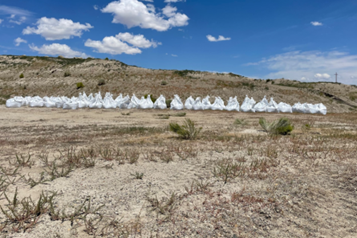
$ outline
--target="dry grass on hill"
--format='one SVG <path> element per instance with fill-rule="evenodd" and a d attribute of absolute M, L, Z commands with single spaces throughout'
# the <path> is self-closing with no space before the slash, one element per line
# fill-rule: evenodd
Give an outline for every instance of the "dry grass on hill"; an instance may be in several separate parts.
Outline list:
<path fill-rule="evenodd" d="M 221 74 L 188 70 L 179 71 L 171 70 L 154 70 L 130 66 L 118 61 L 113 60 L 87 59 L 74 59 L 43 57 L 19 56 L 0 56 L 0 103 L 4 104 L 7 98 L 18 95 L 61 96 L 78 96 L 78 92 L 94 93 L 99 91 L 103 93 L 110 92 L 116 96 L 120 93 L 132 95 L 134 93 L 139 97 L 150 93 L 157 98 L 161 93 L 168 99 L 173 98 L 173 94 L 178 94 L 183 100 L 191 95 L 194 97 L 219 96 L 226 101 L 232 96 L 238 96 L 238 100 L 241 104 L 247 94 L 258 102 L 265 96 L 274 98 L 278 102 L 282 101 L 292 104 L 299 102 L 322 103 L 326 105 L 329 112 L 352 112 L 356 110 L 357 104 L 357 86 L 329 83 L 304 83 L 284 79 L 268 80 L 257 80 L 234 74 Z M 83 83 L 84 87 L 77 90 L 77 83 Z M 23 74 L 23 78 L 18 77 Z"/>

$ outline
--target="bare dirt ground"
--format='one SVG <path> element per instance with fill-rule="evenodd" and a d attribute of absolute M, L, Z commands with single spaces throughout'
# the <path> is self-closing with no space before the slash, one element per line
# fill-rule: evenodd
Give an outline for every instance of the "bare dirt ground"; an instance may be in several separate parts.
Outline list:
<path fill-rule="evenodd" d="M 331 114 L 326 115 L 246 113 L 219 111 L 186 111 L 185 117 L 172 110 L 70 110 L 39 108 L 8 109 L 0 105 L 0 159 L 1 171 L 0 190 L 0 228 L 2 237 L 321 237 L 356 237 L 357 231 L 357 135 L 357 113 Z M 261 116 L 270 121 L 287 116 L 296 127 L 290 136 L 270 136 L 262 130 L 258 122 Z M 202 131 L 197 140 L 182 140 L 167 129 L 170 122 L 182 122 L 186 118 L 191 118 Z M 237 118 L 245 123 L 238 125 L 233 123 Z"/>

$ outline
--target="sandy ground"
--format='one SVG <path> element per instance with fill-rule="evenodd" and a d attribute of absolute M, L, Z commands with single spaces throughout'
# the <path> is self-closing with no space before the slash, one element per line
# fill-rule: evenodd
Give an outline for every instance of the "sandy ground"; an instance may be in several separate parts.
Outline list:
<path fill-rule="evenodd" d="M 216 111 L 186 111 L 185 117 L 177 117 L 175 110 L 72 110 L 37 108 L 8 109 L 0 105 L 0 128 L 1 189 L 0 204 L 3 209 L 0 213 L 1 235 L 5 237 L 236 237 L 357 237 L 357 207 L 356 114 L 333 114 L 323 115 L 247 113 Z M 294 124 L 295 128 L 290 136 L 270 136 L 260 128 L 258 121 L 261 116 L 271 121 L 286 115 Z M 197 140 L 182 140 L 167 129 L 170 122 L 182 123 L 186 118 L 191 118 L 202 131 Z M 57 193 L 53 200 L 53 211 L 45 204 L 42 212 L 26 217 L 25 209 L 22 202 L 31 197 L 35 203 L 45 194 Z M 54 159 L 61 170 L 72 162 L 72 169 L 67 175 L 50 177 Z M 11 210 L 13 198 L 16 188 L 18 192 L 15 213 L 5 213 Z M 234 125 L 235 119 L 243 120 L 246 125 Z M 41 182 L 32 187 L 30 178 Z M 94 163 L 88 166 L 83 158 Z M 31 154 L 30 162 L 23 161 Z M 16 153 L 21 160 L 16 162 Z M 169 114 L 169 119 L 161 119 Z M 44 179 L 40 180 L 42 171 Z"/>

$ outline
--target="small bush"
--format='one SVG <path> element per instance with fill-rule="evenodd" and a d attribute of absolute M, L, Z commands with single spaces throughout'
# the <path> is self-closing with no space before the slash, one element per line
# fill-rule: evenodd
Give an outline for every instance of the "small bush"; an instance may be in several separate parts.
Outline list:
<path fill-rule="evenodd" d="M 276 135 L 280 134 L 281 135 L 285 135 L 290 134 L 290 133 L 294 128 L 294 127 L 290 121 L 290 120 L 286 118 L 282 118 L 277 121 L 273 121 L 272 123 L 268 123 L 265 119 L 266 118 L 260 118 L 259 121 L 259 123 L 264 130 L 265 131 L 271 134 L 276 134 Z"/>
<path fill-rule="evenodd" d="M 171 103 L 172 101 L 173 100 L 169 99 L 167 101 L 166 99 L 166 104 L 169 109 L 171 107 Z"/>
<path fill-rule="evenodd" d="M 106 84 L 104 79 L 101 79 L 99 80 L 97 85 L 100 86 L 105 85 Z"/>
<path fill-rule="evenodd" d="M 20 78 L 24 78 L 24 74 L 22 72 L 19 77 Z"/>
<path fill-rule="evenodd" d="M 76 83 L 77 89 L 83 88 L 84 86 L 82 82 L 78 82 L 80 83 Z"/>
<path fill-rule="evenodd" d="M 105 60 L 109 60 L 106 56 Z"/>
<path fill-rule="evenodd" d="M 170 123 L 169 125 L 169 129 L 173 132 L 177 134 L 183 139 L 187 139 L 192 140 L 197 138 L 202 129 L 202 127 L 198 128 L 195 127 L 195 123 L 191 120 L 192 119 L 186 118 L 184 122 L 184 125 L 180 126 L 179 124 L 175 123 Z"/>
<path fill-rule="evenodd" d="M 151 99 L 153 103 L 158 99 L 152 95 L 150 95 L 150 99 Z M 148 95 L 146 94 L 145 93 L 144 98 L 147 99 Z"/>
<path fill-rule="evenodd" d="M 269 90 L 269 86 L 268 88 L 266 85 L 265 90 Z"/>
<path fill-rule="evenodd" d="M 166 81 L 162 81 L 161 84 L 162 85 L 167 85 L 167 82 Z"/>
<path fill-rule="evenodd" d="M 70 72 L 65 72 L 64 75 L 64 77 L 67 77 L 71 76 Z"/>

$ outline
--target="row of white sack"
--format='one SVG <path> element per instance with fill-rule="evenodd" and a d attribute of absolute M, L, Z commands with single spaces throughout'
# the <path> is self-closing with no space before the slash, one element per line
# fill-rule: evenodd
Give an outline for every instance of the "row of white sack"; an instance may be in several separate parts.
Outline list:
<path fill-rule="evenodd" d="M 149 95 L 147 98 L 142 97 L 139 99 L 134 95 L 130 98 L 127 94 L 124 98 L 121 93 L 117 98 L 113 99 L 113 95 L 109 93 L 106 93 L 104 99 L 103 99 L 100 93 L 92 94 L 88 95 L 79 93 L 79 97 L 66 98 L 68 97 L 44 97 L 42 98 L 38 96 L 32 97 L 15 97 L 6 101 L 6 106 L 10 108 L 17 108 L 22 106 L 39 107 L 54 107 L 66 109 L 89 108 L 96 108 L 115 109 L 113 108 L 130 109 L 134 108 L 143 109 L 148 109 L 152 108 L 157 109 L 167 109 L 166 98 L 162 95 L 153 103 Z M 178 95 L 174 95 L 174 99 L 170 102 L 170 109 L 177 110 L 187 109 L 192 110 L 223 110 L 232 111 L 255 112 L 281 112 L 290 113 L 294 112 L 307 113 L 320 113 L 325 115 L 327 111 L 325 106 L 322 104 L 303 104 L 297 103 L 293 106 L 282 102 L 278 104 L 271 98 L 269 103 L 264 95 L 264 99 L 257 104 L 253 98 L 246 97 L 241 107 L 240 106 L 237 97 L 230 97 L 226 106 L 220 97 L 216 97 L 213 105 L 209 100 L 209 96 L 205 97 L 201 102 L 201 97 L 197 97 L 195 101 L 191 96 L 183 103 Z"/>

